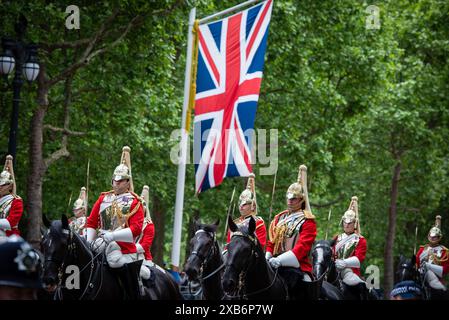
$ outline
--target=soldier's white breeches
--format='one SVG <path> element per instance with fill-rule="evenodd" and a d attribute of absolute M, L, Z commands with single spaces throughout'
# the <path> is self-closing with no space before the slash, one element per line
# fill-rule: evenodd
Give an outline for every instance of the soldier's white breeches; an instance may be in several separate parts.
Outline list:
<path fill-rule="evenodd" d="M 108 263 L 111 268 L 119 268 L 123 266 L 125 264 L 137 261 L 137 254 L 133 253 L 129 254 L 123 254 L 119 245 L 114 241 L 113 241 L 108 244 L 105 251 L 106 255 L 106 259 Z"/>
<path fill-rule="evenodd" d="M 433 289 L 446 291 L 447 290 L 446 288 L 441 282 L 434 272 L 428 269 L 425 275 L 425 280 L 429 285 Z"/>
<path fill-rule="evenodd" d="M 349 286 L 354 286 L 360 283 L 364 283 L 364 281 L 357 275 L 353 272 L 351 268 L 346 268 L 342 270 L 340 274 L 343 282 L 344 283 Z"/>

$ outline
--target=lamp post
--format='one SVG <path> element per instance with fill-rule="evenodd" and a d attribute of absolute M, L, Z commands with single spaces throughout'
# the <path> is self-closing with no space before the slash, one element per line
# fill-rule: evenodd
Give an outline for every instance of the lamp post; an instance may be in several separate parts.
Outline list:
<path fill-rule="evenodd" d="M 15 31 L 17 36 L 16 40 L 6 37 L 2 37 L 2 44 L 3 52 L 0 56 L 0 74 L 3 74 L 5 78 L 15 69 L 15 75 L 12 83 L 13 91 L 13 105 L 10 128 L 8 150 L 8 154 L 12 155 L 15 162 L 16 157 L 18 122 L 20 97 L 20 93 L 23 82 L 22 74 L 28 82 L 34 81 L 38 76 L 40 67 L 39 66 L 37 56 L 37 45 L 33 43 L 26 44 L 23 40 L 27 25 L 27 20 L 22 14 L 15 26 Z"/>

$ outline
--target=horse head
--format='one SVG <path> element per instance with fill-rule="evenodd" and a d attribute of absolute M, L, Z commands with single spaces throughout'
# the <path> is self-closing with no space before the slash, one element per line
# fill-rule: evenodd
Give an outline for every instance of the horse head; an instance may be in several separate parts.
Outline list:
<path fill-rule="evenodd" d="M 219 224 L 219 219 L 213 224 L 202 224 L 198 221 L 196 219 L 194 224 L 195 228 L 195 233 L 193 237 L 190 242 L 190 248 L 191 246 L 190 254 L 186 262 L 184 269 L 186 273 L 190 280 L 197 280 L 198 276 L 203 265 L 207 263 L 208 260 L 214 252 L 215 246 L 215 236 L 217 228 Z"/>
<path fill-rule="evenodd" d="M 235 292 L 240 281 L 240 276 L 245 274 L 255 263 L 255 259 L 261 256 L 264 260 L 263 253 L 257 238 L 254 233 L 256 227 L 256 223 L 253 217 L 250 217 L 247 227 L 243 226 L 239 228 L 229 215 L 228 222 L 229 228 L 232 233 L 231 239 L 227 247 L 228 252 L 227 256 L 225 269 L 222 281 L 224 291 L 229 294 L 230 293 Z"/>
<path fill-rule="evenodd" d="M 332 248 L 335 243 L 335 240 L 319 240 L 315 242 L 312 251 L 313 273 L 317 279 L 319 279 L 328 272 L 331 266 L 332 260 Z"/>
<path fill-rule="evenodd" d="M 50 223 L 46 218 L 42 219 L 45 225 L 48 229 L 46 234 L 42 237 L 41 247 L 44 255 L 43 276 L 43 281 L 47 291 L 52 292 L 56 290 L 59 280 L 59 275 L 68 251 L 69 237 L 70 232 L 68 220 L 66 216 L 63 214 L 61 220 L 56 220 Z"/>
<path fill-rule="evenodd" d="M 411 259 L 404 257 L 402 254 L 399 259 L 399 263 L 397 268 L 396 275 L 397 281 L 395 282 L 400 282 L 410 280 L 416 281 L 417 280 L 416 259 L 415 255 L 412 255 Z"/>

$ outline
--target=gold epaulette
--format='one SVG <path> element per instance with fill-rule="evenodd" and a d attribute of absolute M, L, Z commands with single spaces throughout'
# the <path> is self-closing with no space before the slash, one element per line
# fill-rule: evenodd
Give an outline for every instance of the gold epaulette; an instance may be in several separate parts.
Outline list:
<path fill-rule="evenodd" d="M 128 192 L 131 193 L 135 198 L 141 202 L 144 202 L 144 199 L 135 193 L 131 191 Z"/>
<path fill-rule="evenodd" d="M 18 199 L 22 200 L 23 199 L 19 196 L 15 194 L 13 194 L 11 195 L 15 198 L 13 199 Z"/>
<path fill-rule="evenodd" d="M 306 219 L 315 219 L 315 217 L 310 211 L 304 210 L 303 213 L 304 211 L 304 215 Z"/>

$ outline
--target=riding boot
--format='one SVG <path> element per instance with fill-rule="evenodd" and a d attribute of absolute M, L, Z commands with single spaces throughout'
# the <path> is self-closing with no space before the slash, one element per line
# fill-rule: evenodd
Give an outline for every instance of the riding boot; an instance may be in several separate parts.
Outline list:
<path fill-rule="evenodd" d="M 141 288 L 139 275 L 142 262 L 142 260 L 137 261 L 125 264 L 121 267 L 115 269 L 117 274 L 119 278 L 120 283 L 124 291 L 124 300 L 137 300 L 141 298 Z"/>

